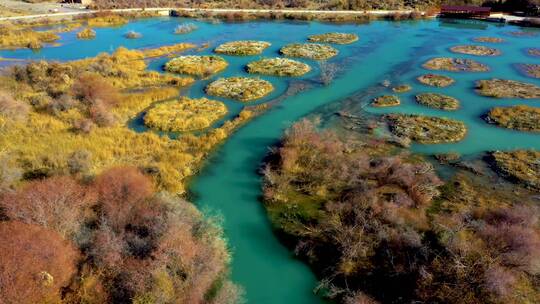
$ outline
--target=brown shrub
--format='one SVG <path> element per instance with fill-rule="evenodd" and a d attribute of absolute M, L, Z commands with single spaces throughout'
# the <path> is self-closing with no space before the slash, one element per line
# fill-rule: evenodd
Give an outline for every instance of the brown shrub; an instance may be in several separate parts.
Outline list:
<path fill-rule="evenodd" d="M 84 220 L 84 216 L 95 199 L 92 194 L 83 186 L 70 177 L 54 177 L 43 180 L 31 182 L 18 191 L 13 193 L 6 193 L 0 197 L 0 205 L 4 210 L 5 214 L 11 219 L 42 226 L 56 231 L 64 237 L 73 237 L 79 230 Z"/>
<path fill-rule="evenodd" d="M 106 108 L 113 106 L 119 101 L 119 91 L 114 87 L 103 77 L 94 73 L 85 73 L 79 77 L 72 87 L 72 91 L 74 96 L 89 105 L 93 105 L 99 103 Z"/>
<path fill-rule="evenodd" d="M 61 238 L 56 232 L 36 225 L 26 224 L 16 221 L 0 222 L 0 293 L 4 302 L 9 303 L 52 303 L 59 300 L 61 288 L 67 286 L 76 272 L 76 265 L 78 258 L 78 252 L 73 246 Z"/>
<path fill-rule="evenodd" d="M 135 208 L 136 204 L 149 198 L 153 195 L 154 188 L 150 180 L 141 173 L 137 168 L 131 167 L 118 167 L 107 170 L 97 177 L 94 186 L 98 194 L 101 207 L 101 214 L 106 219 L 108 224 L 112 227 L 114 231 L 121 231 L 128 224 L 132 209 Z"/>
<path fill-rule="evenodd" d="M 0 114 L 12 119 L 17 120 L 25 120 L 28 114 L 29 108 L 28 104 L 16 100 L 8 93 L 0 90 Z"/>

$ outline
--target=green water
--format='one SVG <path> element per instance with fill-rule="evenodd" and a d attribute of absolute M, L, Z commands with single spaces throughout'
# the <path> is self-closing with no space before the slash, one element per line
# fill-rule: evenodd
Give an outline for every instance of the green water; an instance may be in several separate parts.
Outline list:
<path fill-rule="evenodd" d="M 469 129 L 467 138 L 460 143 L 439 145 L 414 145 L 413 150 L 425 153 L 452 151 L 468 154 L 497 149 L 531 148 L 540 149 L 540 135 L 506 130 L 487 124 L 480 118 L 491 106 L 521 104 L 540 106 L 540 100 L 523 101 L 508 99 L 496 100 L 478 96 L 473 92 L 474 80 L 494 77 L 526 81 L 540 85 L 540 81 L 520 75 L 511 65 L 518 63 L 540 63 L 540 58 L 527 57 L 523 48 L 538 46 L 539 37 L 520 38 L 509 36 L 505 32 L 518 30 L 513 27 L 500 27 L 493 24 L 473 22 L 447 22 L 431 21 L 394 23 L 388 22 L 374 22 L 368 25 L 335 25 L 310 22 L 258 22 L 213 24 L 194 20 L 200 29 L 189 34 L 180 36 L 171 34 L 177 24 L 186 20 L 170 18 L 154 18 L 131 23 L 121 28 L 97 30 L 97 39 L 92 41 L 77 41 L 73 33 L 62 34 L 62 47 L 46 48 L 36 54 L 26 50 L 12 51 L 0 51 L 0 56 L 27 59 L 68 60 L 92 56 L 103 51 L 111 51 L 121 45 L 131 48 L 151 47 L 184 41 L 200 43 L 209 41 L 214 45 L 224 41 L 243 39 L 256 39 L 270 41 L 272 45 L 262 56 L 276 56 L 280 47 L 289 42 L 304 41 L 307 35 L 331 31 L 353 32 L 360 35 L 360 41 L 352 45 L 338 47 L 341 54 L 329 62 L 337 64 L 341 71 L 329 86 L 321 86 L 318 81 L 318 64 L 306 59 L 315 69 L 301 79 L 311 86 L 307 91 L 288 97 L 269 111 L 246 125 L 233 135 L 209 159 L 204 169 L 193 181 L 190 188 L 196 205 L 222 213 L 227 237 L 233 253 L 232 278 L 246 289 L 246 297 L 249 303 L 318 303 L 322 300 L 311 292 L 318 282 L 305 264 L 297 260 L 275 237 L 260 201 L 261 191 L 261 179 L 257 171 L 270 146 L 277 142 L 286 128 L 299 119 L 313 113 L 328 117 L 333 116 L 331 104 L 339 105 L 346 99 L 352 112 L 368 111 L 375 114 L 391 112 L 419 113 L 456 118 L 464 121 Z M 465 55 L 457 56 L 448 52 L 448 48 L 454 45 L 468 43 L 476 36 L 494 36 L 506 38 L 507 43 L 492 45 L 501 49 L 504 55 L 496 57 L 473 57 L 478 61 L 488 64 L 492 71 L 484 73 L 444 73 L 456 79 L 456 84 L 448 88 L 430 88 L 416 83 L 415 78 L 426 72 L 420 65 L 429 58 L 441 56 L 473 58 Z M 394 84 L 407 83 L 413 86 L 413 91 L 401 95 L 403 105 L 392 109 L 377 110 L 365 106 L 373 96 L 391 93 L 379 84 L 384 80 L 389 80 Z M 440 92 L 461 99 L 462 109 L 452 113 L 425 108 L 414 103 L 414 95 L 420 92 Z M 218 76 L 245 75 L 244 64 L 261 56 L 245 57 L 225 57 L 230 63 L 229 69 Z M 290 83 L 284 78 L 264 77 L 276 86 L 275 92 L 257 103 L 267 102 L 283 94 Z M 197 84 L 181 93 L 193 97 L 204 96 L 204 85 L 211 79 Z M 229 119 L 238 113 L 244 105 L 230 100 L 222 99 L 230 109 Z M 128 40 L 121 37 L 128 29 L 143 33 L 143 39 Z M 130 127 L 141 132 L 149 131 L 140 124 L 140 117 L 130 123 Z M 150 68 L 158 70 L 166 60 L 157 60 L 150 63 Z M 212 53 L 210 48 L 201 53 Z"/>

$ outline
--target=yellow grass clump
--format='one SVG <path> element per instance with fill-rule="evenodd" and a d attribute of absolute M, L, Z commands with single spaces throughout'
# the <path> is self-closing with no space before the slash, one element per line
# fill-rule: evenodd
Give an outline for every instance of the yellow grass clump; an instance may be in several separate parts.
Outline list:
<path fill-rule="evenodd" d="M 104 14 L 97 16 L 87 19 L 87 25 L 90 27 L 109 27 L 120 26 L 124 25 L 128 23 L 128 19 L 120 15 L 114 14 Z"/>
<path fill-rule="evenodd" d="M 224 103 L 204 98 L 198 99 L 192 99 L 184 97 L 180 99 L 159 104 L 148 110 L 144 118 L 144 123 L 149 127 L 164 131 L 190 131 L 203 129 L 209 127 L 214 122 L 223 116 L 227 113 L 227 108 Z"/>
<path fill-rule="evenodd" d="M 322 44 L 314 43 L 306 43 L 304 44 L 296 43 L 284 46 L 280 51 L 284 55 L 290 57 L 296 57 L 312 59 L 317 60 L 326 60 L 337 55 L 339 51 L 331 46 Z"/>
<path fill-rule="evenodd" d="M 245 41 L 234 41 L 225 43 L 218 46 L 215 50 L 216 53 L 222 54 L 244 56 L 255 55 L 260 54 L 267 48 L 272 44 L 264 41 L 257 41 L 247 40 Z"/>
<path fill-rule="evenodd" d="M 311 70 L 311 67 L 308 65 L 299 61 L 294 60 L 285 58 L 267 58 L 252 62 L 247 65 L 247 71 L 250 73 L 254 73 L 267 75 L 284 76 L 301 76 L 307 73 Z"/>
<path fill-rule="evenodd" d="M 516 105 L 518 106 L 504 107 L 496 107 L 491 109 L 486 116 L 486 120 L 499 126 L 506 128 L 524 131 L 540 132 L 540 108 L 532 107 L 525 105 Z"/>
<path fill-rule="evenodd" d="M 345 44 L 350 44 L 357 41 L 359 39 L 358 35 L 350 33 L 342 33 L 332 32 L 334 33 L 329 33 L 313 35 L 309 36 L 309 41 L 312 42 L 322 43 Z"/>
<path fill-rule="evenodd" d="M 4 25 L 0 26 L 0 49 L 12 49 L 23 48 L 38 49 L 42 48 L 44 43 L 53 43 L 61 38 L 53 31 L 36 31 L 29 28 L 7 24 Z"/>
<path fill-rule="evenodd" d="M 198 76 L 204 76 L 206 77 L 224 70 L 228 65 L 227 61 L 225 61 L 222 57 L 216 56 L 202 56 L 190 55 L 188 56 L 182 56 L 175 58 L 171 60 L 165 64 L 165 70 L 170 72 Z"/>
<path fill-rule="evenodd" d="M 210 95 L 229 98 L 245 102 L 259 99 L 271 93 L 274 89 L 273 85 L 269 82 L 265 80 L 257 78 L 239 77 L 231 77 L 227 78 L 221 78 L 209 84 L 206 89 L 206 92 Z"/>
<path fill-rule="evenodd" d="M 96 37 L 96 33 L 93 29 L 86 27 L 88 28 L 85 28 L 79 32 L 77 34 L 77 38 L 80 39 L 93 39 Z"/>

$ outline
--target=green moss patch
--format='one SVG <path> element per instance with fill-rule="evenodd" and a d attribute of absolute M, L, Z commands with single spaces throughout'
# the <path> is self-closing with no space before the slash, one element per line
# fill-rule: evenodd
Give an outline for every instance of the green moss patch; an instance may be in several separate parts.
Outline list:
<path fill-rule="evenodd" d="M 524 98 L 522 99 L 540 98 L 540 87 L 533 84 L 522 82 L 510 80 L 496 79 L 491 79 L 489 80 L 481 80 L 476 83 L 476 92 L 481 95 L 490 97 L 503 98 Z"/>
<path fill-rule="evenodd" d="M 504 42 L 504 39 L 496 37 L 478 37 L 473 39 L 475 42 L 492 43 L 500 43 Z"/>
<path fill-rule="evenodd" d="M 478 56 L 496 56 L 501 54 L 501 52 L 497 49 L 489 47 L 477 45 L 462 45 L 458 46 L 455 46 L 449 49 L 453 52 L 458 53 Z"/>
<path fill-rule="evenodd" d="M 144 118 L 144 122 L 148 127 L 164 131 L 190 131 L 202 129 L 209 127 L 215 121 L 227 113 L 227 108 L 222 102 L 210 100 L 205 98 L 197 99 L 183 98 L 178 101 L 172 101 L 158 104 L 147 112 Z"/>
<path fill-rule="evenodd" d="M 409 85 L 403 84 L 405 85 L 399 85 L 392 88 L 392 91 L 396 93 L 404 93 L 409 91 L 413 88 Z"/>
<path fill-rule="evenodd" d="M 446 58 L 442 57 L 440 58 L 434 58 L 426 62 L 423 66 L 424 68 L 432 70 L 442 70 L 456 72 L 484 72 L 489 70 L 488 66 L 473 60 L 468 59 L 452 58 Z"/>
<path fill-rule="evenodd" d="M 329 33 L 313 35 L 309 36 L 309 41 L 312 42 L 322 43 L 343 44 L 349 44 L 355 42 L 359 39 L 358 35 L 349 33 L 342 33 L 332 32 L 334 33 Z"/>
<path fill-rule="evenodd" d="M 445 110 L 457 110 L 459 107 L 459 102 L 456 98 L 449 96 L 441 94 L 435 93 L 424 93 L 422 94 L 416 95 L 416 101 L 420 104 L 428 107 Z"/>
<path fill-rule="evenodd" d="M 432 144 L 454 142 L 460 141 L 465 137 L 467 129 L 463 122 L 446 118 L 434 117 L 418 115 L 396 114 L 385 115 L 385 119 L 388 121 L 391 132 L 395 134 L 396 136 L 408 138 L 417 142 L 425 144 Z"/>
<path fill-rule="evenodd" d="M 431 86 L 440 87 L 446 87 L 451 85 L 456 81 L 450 77 L 442 75 L 434 74 L 424 74 L 426 75 L 419 76 L 417 79 L 420 83 Z"/>
<path fill-rule="evenodd" d="M 265 49 L 271 45 L 270 43 L 263 41 L 258 41 L 247 40 L 243 41 L 237 41 L 229 42 L 219 45 L 215 50 L 216 53 L 231 55 L 247 56 L 261 54 Z"/>
<path fill-rule="evenodd" d="M 310 66 L 304 63 L 295 60 L 284 58 L 268 58 L 252 62 L 247 65 L 247 71 L 250 73 L 255 73 L 267 75 L 282 76 L 299 76 L 303 75 L 307 73 L 311 70 Z"/>
<path fill-rule="evenodd" d="M 492 159 L 492 165 L 497 172 L 504 177 L 510 180 L 524 185 L 527 187 L 540 191 L 540 152 L 531 150 L 515 150 L 517 151 L 503 152 L 499 151 L 491 153 Z"/>
<path fill-rule="evenodd" d="M 206 88 L 206 92 L 210 95 L 229 98 L 245 102 L 255 100 L 263 97 L 271 93 L 274 89 L 273 85 L 269 82 L 258 78 L 238 77 L 232 77 L 228 78 L 221 78 L 209 84 Z"/>
<path fill-rule="evenodd" d="M 496 107 L 490 110 L 486 116 L 486 120 L 499 126 L 511 129 L 526 131 L 540 132 L 540 108 L 532 107 L 525 105 L 517 105 L 519 106 L 503 107 Z"/>
<path fill-rule="evenodd" d="M 384 95 L 386 96 L 381 96 L 374 98 L 371 104 L 374 107 L 389 107 L 396 106 L 400 105 L 400 100 L 397 96 L 393 95 Z"/>
<path fill-rule="evenodd" d="M 222 57 L 216 56 L 202 56 L 190 55 L 188 56 L 181 56 L 173 59 L 166 63 L 164 68 L 167 71 L 175 73 L 192 75 L 199 76 L 208 76 L 221 71 L 225 69 L 229 65 Z"/>
<path fill-rule="evenodd" d="M 312 59 L 317 60 L 326 60 L 337 55 L 338 54 L 338 50 L 328 45 L 313 43 L 308 43 L 302 44 L 296 43 L 284 46 L 280 51 L 283 55 L 290 57 L 296 57 Z"/>
<path fill-rule="evenodd" d="M 96 37 L 96 33 L 93 29 L 89 28 L 84 28 L 84 29 L 78 32 L 77 34 L 77 38 L 80 39 L 93 39 Z"/>
<path fill-rule="evenodd" d="M 540 64 L 517 64 L 516 66 L 518 70 L 527 76 L 534 78 L 540 78 Z"/>

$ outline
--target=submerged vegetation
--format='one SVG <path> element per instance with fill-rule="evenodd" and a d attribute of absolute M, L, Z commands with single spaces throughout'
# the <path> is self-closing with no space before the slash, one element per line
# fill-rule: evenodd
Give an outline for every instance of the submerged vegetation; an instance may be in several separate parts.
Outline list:
<path fill-rule="evenodd" d="M 396 93 L 404 93 L 409 91 L 413 89 L 412 88 L 410 85 L 404 84 L 403 85 L 399 85 L 392 88 L 392 91 Z"/>
<path fill-rule="evenodd" d="M 442 70 L 456 72 L 484 72 L 489 70 L 489 67 L 486 65 L 470 59 L 448 58 L 433 58 L 426 62 L 423 66 L 424 68 L 432 70 Z"/>
<path fill-rule="evenodd" d="M 521 98 L 525 99 L 540 98 L 540 87 L 534 84 L 511 80 L 495 79 L 488 80 L 481 80 L 476 83 L 476 92 L 481 95 L 490 97 L 501 98 Z"/>
<path fill-rule="evenodd" d="M 271 93 L 274 89 L 273 85 L 269 82 L 265 80 L 257 78 L 239 77 L 231 77 L 227 78 L 221 78 L 209 84 L 206 88 L 206 92 L 210 95 L 233 99 L 244 102 L 259 99 Z"/>
<path fill-rule="evenodd" d="M 532 107 L 525 105 L 517 105 L 519 106 L 503 107 L 496 107 L 491 109 L 486 116 L 486 120 L 491 123 L 497 124 L 499 126 L 511 129 L 526 131 L 540 132 L 540 108 Z"/>
<path fill-rule="evenodd" d="M 526 51 L 528 55 L 535 57 L 540 57 L 540 48 L 528 48 Z"/>
<path fill-rule="evenodd" d="M 517 66 L 518 70 L 519 70 L 527 76 L 534 78 L 540 78 L 540 64 L 517 64 Z"/>
<path fill-rule="evenodd" d="M 494 43 L 500 43 L 504 42 L 504 39 L 496 37 L 478 37 L 473 39 L 475 40 L 473 41 L 477 42 Z"/>
<path fill-rule="evenodd" d="M 477 45 L 461 45 L 459 46 L 455 46 L 450 48 L 451 52 L 458 53 L 471 55 L 482 56 L 497 56 L 501 54 L 501 52 L 497 49 L 489 47 Z"/>
<path fill-rule="evenodd" d="M 418 115 L 398 114 L 385 115 L 385 118 L 388 122 L 391 132 L 400 137 L 408 138 L 414 141 L 425 144 L 431 144 L 455 142 L 462 140 L 466 136 L 467 128 L 463 122 L 447 118 L 435 117 Z"/>
<path fill-rule="evenodd" d="M 418 77 L 417 79 L 420 83 L 431 86 L 440 87 L 446 87 L 451 85 L 456 81 L 450 77 L 444 75 L 432 74 L 426 74 Z"/>
<path fill-rule="evenodd" d="M 96 32 L 92 29 L 87 27 L 77 33 L 77 38 L 80 39 L 94 39 L 96 36 Z"/>
<path fill-rule="evenodd" d="M 310 42 L 322 43 L 345 44 L 350 44 L 354 42 L 358 41 L 359 38 L 358 35 L 350 33 L 339 33 L 335 32 L 333 33 L 329 33 L 313 35 L 309 36 L 308 38 Z"/>
<path fill-rule="evenodd" d="M 491 163 L 495 170 L 503 176 L 514 182 L 519 183 L 536 190 L 540 191 L 540 152 L 531 150 L 517 150 L 506 152 L 498 151 L 491 153 Z"/>
<path fill-rule="evenodd" d="M 267 48 L 272 44 L 264 41 L 259 41 L 247 40 L 245 41 L 234 41 L 225 43 L 218 46 L 215 50 L 216 53 L 231 55 L 245 56 L 256 55 L 260 54 Z"/>
<path fill-rule="evenodd" d="M 210 100 L 205 98 L 197 99 L 192 99 L 183 97 L 179 100 L 177 100 L 161 103 L 148 110 L 144 117 L 144 122 L 148 127 L 157 129 L 163 131 L 189 131 L 203 129 L 209 127 L 215 121 L 223 116 L 227 113 L 227 108 L 222 102 Z"/>
<path fill-rule="evenodd" d="M 274 149 L 264 170 L 264 190 L 265 206 L 272 222 L 278 231 L 286 236 L 298 255 L 309 262 L 322 279 L 320 291 L 342 303 L 511 303 L 536 302 L 539 296 L 535 279 L 540 258 L 540 231 L 537 221 L 540 211 L 526 191 L 509 192 L 506 188 L 494 187 L 463 171 L 446 183 L 440 180 L 431 164 L 420 157 L 405 153 L 386 143 L 368 138 L 340 138 L 330 131 L 318 132 L 312 123 L 302 122 L 293 126 L 287 133 L 280 146 Z"/>
<path fill-rule="evenodd" d="M 180 24 L 175 28 L 174 33 L 177 34 L 186 34 L 196 30 L 198 27 L 193 23 L 182 23 L 184 24 Z"/>
<path fill-rule="evenodd" d="M 222 57 L 218 56 L 203 56 L 190 55 L 186 56 L 181 56 L 173 59 L 169 61 L 165 64 L 165 70 L 170 72 L 190 75 L 207 77 L 211 75 L 219 72 L 224 70 L 228 65 L 227 61 L 225 61 Z"/>
<path fill-rule="evenodd" d="M 371 104 L 374 107 L 389 107 L 396 106 L 400 105 L 400 100 L 397 96 L 393 95 L 383 95 L 385 96 L 381 96 L 374 98 Z"/>
<path fill-rule="evenodd" d="M 250 73 L 254 73 L 267 75 L 282 76 L 301 76 L 307 73 L 311 70 L 311 67 L 308 65 L 299 61 L 294 60 L 285 58 L 265 58 L 257 61 L 251 62 L 247 65 L 247 71 Z"/>
<path fill-rule="evenodd" d="M 459 107 L 459 102 L 456 98 L 449 96 L 437 93 L 423 93 L 415 96 L 418 103 L 428 107 L 445 110 L 451 111 L 452 110 L 457 110 Z"/>
<path fill-rule="evenodd" d="M 339 51 L 331 46 L 322 44 L 314 43 L 308 43 L 302 44 L 298 43 L 294 43 L 285 46 L 280 49 L 280 53 L 286 56 L 291 57 L 296 57 L 312 59 L 317 60 L 326 60 L 337 55 Z"/>

